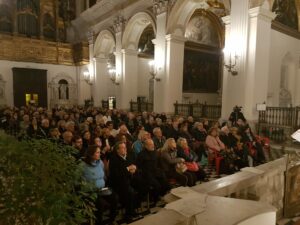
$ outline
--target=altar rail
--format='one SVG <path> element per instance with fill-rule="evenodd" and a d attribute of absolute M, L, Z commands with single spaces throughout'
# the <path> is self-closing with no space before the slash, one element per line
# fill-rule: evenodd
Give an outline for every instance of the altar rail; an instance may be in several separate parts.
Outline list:
<path fill-rule="evenodd" d="M 144 112 L 144 111 L 148 112 L 152 112 L 153 110 L 153 103 L 145 101 L 146 102 L 138 102 L 130 101 L 130 111 L 133 112 Z"/>
<path fill-rule="evenodd" d="M 191 187 L 194 191 L 215 196 L 227 197 L 252 200 L 264 202 L 273 205 L 277 210 L 277 217 L 281 218 L 283 215 L 284 198 L 285 188 L 285 174 L 287 166 L 287 156 L 284 157 L 256 167 L 249 168 L 249 167 L 242 169 L 242 171 L 219 179 Z M 164 198 L 168 203 L 177 200 L 178 198 L 171 194 L 169 194 Z"/>
<path fill-rule="evenodd" d="M 278 142 L 285 142 L 291 140 L 290 135 L 300 127 L 300 107 L 267 107 L 265 111 L 259 111 L 258 129 L 258 133 L 268 137 L 273 141 Z"/>
<path fill-rule="evenodd" d="M 197 102 L 193 103 L 180 103 L 176 102 L 174 105 L 175 109 L 175 115 L 190 116 L 192 116 L 196 118 L 207 118 L 212 120 L 216 120 L 220 118 L 221 116 L 221 105 L 209 105 L 205 103 L 201 103 Z"/>

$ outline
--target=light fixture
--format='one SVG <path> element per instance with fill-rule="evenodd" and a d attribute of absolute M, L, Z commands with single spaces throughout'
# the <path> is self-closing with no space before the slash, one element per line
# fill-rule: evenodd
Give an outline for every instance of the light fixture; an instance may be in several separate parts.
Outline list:
<path fill-rule="evenodd" d="M 238 71 L 235 68 L 235 67 L 237 63 L 238 55 L 236 53 L 232 56 L 231 52 L 229 55 L 229 60 L 228 64 L 225 63 L 224 65 L 228 72 L 231 73 L 232 76 L 234 76 L 238 75 Z"/>
<path fill-rule="evenodd" d="M 152 79 L 156 81 L 161 81 L 161 79 L 156 77 L 159 68 L 157 68 L 157 66 L 154 60 L 151 60 L 149 63 L 149 71 L 151 76 L 151 80 Z"/>
<path fill-rule="evenodd" d="M 114 67 L 110 65 L 108 67 L 108 71 L 110 78 L 113 83 L 113 84 L 118 85 L 120 84 L 116 81 L 117 79 L 117 75 L 115 67 Z"/>
<path fill-rule="evenodd" d="M 93 84 L 91 78 L 89 71 L 87 71 L 87 70 L 83 72 L 83 76 L 85 81 L 88 83 L 86 84 L 92 85 Z"/>

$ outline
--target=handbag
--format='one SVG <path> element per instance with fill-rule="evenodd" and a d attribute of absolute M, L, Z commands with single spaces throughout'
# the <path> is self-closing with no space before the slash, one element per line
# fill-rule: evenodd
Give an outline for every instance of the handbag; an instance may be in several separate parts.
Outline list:
<path fill-rule="evenodd" d="M 186 165 L 188 171 L 197 172 L 199 169 L 199 167 L 197 163 L 195 162 L 185 162 L 185 166 Z"/>
<path fill-rule="evenodd" d="M 105 187 L 98 190 L 98 195 L 101 196 L 107 196 L 112 194 L 112 189 L 107 187 Z"/>
<path fill-rule="evenodd" d="M 181 174 L 187 171 L 188 169 L 185 163 L 177 163 L 175 168 L 177 173 L 180 173 Z"/>

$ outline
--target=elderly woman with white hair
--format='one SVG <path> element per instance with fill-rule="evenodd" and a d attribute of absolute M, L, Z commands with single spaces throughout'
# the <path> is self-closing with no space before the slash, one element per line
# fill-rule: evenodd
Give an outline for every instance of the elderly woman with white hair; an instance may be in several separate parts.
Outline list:
<path fill-rule="evenodd" d="M 175 179 L 177 183 L 178 183 L 183 186 L 191 186 L 195 185 L 195 182 L 194 175 L 187 171 L 187 168 L 181 165 L 184 165 L 185 160 L 177 155 L 177 147 L 176 142 L 174 138 L 170 138 L 168 139 L 167 139 L 161 151 L 161 167 L 162 169 L 165 173 L 168 179 Z"/>
<path fill-rule="evenodd" d="M 200 161 L 196 153 L 191 149 L 190 148 L 186 139 L 180 137 L 177 141 L 177 147 L 178 151 L 177 152 L 178 156 L 184 159 L 185 159 L 185 163 L 187 166 L 188 171 L 192 173 L 193 174 L 195 179 L 204 181 L 208 181 L 206 177 L 206 173 L 204 171 L 201 167 Z"/>

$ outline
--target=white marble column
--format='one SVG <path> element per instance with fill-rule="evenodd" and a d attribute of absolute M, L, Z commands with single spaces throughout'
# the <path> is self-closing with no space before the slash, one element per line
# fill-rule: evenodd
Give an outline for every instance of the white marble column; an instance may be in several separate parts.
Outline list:
<path fill-rule="evenodd" d="M 235 54 L 238 56 L 236 68 L 233 68 L 239 72 L 235 77 L 225 69 L 224 71 L 223 84 L 222 114 L 222 118 L 228 119 L 230 113 L 235 105 L 242 106 L 244 115 L 249 122 L 255 122 L 258 118 L 258 113 L 256 110 L 256 104 L 266 102 L 267 100 L 269 74 L 270 58 L 271 28 L 271 22 L 275 15 L 267 9 L 260 7 L 249 9 L 248 0 L 232 0 L 231 17 L 224 17 L 223 20 L 226 25 L 225 54 L 225 64 L 228 64 L 230 55 L 231 55 L 232 59 Z"/>
<path fill-rule="evenodd" d="M 222 103 L 222 115 L 224 119 L 228 119 L 230 113 L 235 105 L 245 106 L 246 102 L 245 103 L 246 85 L 246 79 L 247 51 L 249 20 L 249 0 L 232 0 L 231 9 L 231 14 L 230 19 L 227 17 L 224 22 L 227 23 L 226 28 L 226 33 L 230 28 L 230 33 L 226 35 L 225 46 L 224 58 L 225 64 L 229 64 L 229 57 L 233 59 L 236 54 L 238 57 L 237 63 L 234 69 L 238 71 L 238 75 L 234 76 L 226 70 L 224 70 L 223 80 Z"/>
<path fill-rule="evenodd" d="M 275 18 L 275 14 L 266 9 L 262 7 L 257 7 L 249 10 L 250 19 L 249 24 L 249 31 L 248 52 L 246 76 L 245 102 L 243 111 L 246 118 L 250 121 L 256 122 L 258 118 L 258 113 L 256 109 L 256 104 L 261 103 L 267 102 L 268 84 L 269 77 L 270 71 L 269 72 L 271 55 L 270 56 L 271 40 L 271 21 Z"/>
<path fill-rule="evenodd" d="M 231 74 L 226 71 L 228 70 L 224 67 L 222 83 L 222 108 L 221 117 L 224 119 L 228 119 L 228 112 L 229 114 L 232 107 L 231 105 L 227 105 L 229 100 L 228 98 L 228 94 L 230 91 L 229 87 L 230 85 L 229 83 Z M 222 19 L 225 25 L 225 48 L 230 45 L 230 33 L 231 21 L 231 17 L 229 16 L 225 16 L 227 17 L 223 17 Z M 228 58 L 228 57 L 224 51 L 224 59 L 226 65 Z"/>
<path fill-rule="evenodd" d="M 138 70 L 138 52 L 135 50 L 127 49 L 123 49 L 122 52 L 122 75 L 120 84 L 121 88 L 121 108 L 124 109 L 129 109 L 130 103 L 128 103 L 132 100 L 135 101 L 137 100 Z"/>
<path fill-rule="evenodd" d="M 109 89 L 111 88 L 111 83 L 108 72 L 107 67 L 107 59 L 105 58 L 95 58 L 95 76 L 93 88 L 94 98 L 94 105 L 97 106 L 97 107 L 102 105 L 102 100 L 107 100 L 108 98 Z"/>
<path fill-rule="evenodd" d="M 167 35 L 166 38 L 167 45 L 166 48 L 166 66 L 165 77 L 161 78 L 165 80 L 165 86 L 163 90 L 164 92 L 164 103 L 162 111 L 168 113 L 174 113 L 174 103 L 177 101 L 182 103 L 183 74 L 184 54 L 185 38 L 173 35 Z"/>
<path fill-rule="evenodd" d="M 114 27 L 116 42 L 116 48 L 114 54 L 115 54 L 116 80 L 117 83 L 121 83 L 121 81 L 123 74 L 122 67 L 123 69 L 123 64 L 122 55 L 123 57 L 122 50 L 122 34 L 124 30 L 126 20 L 122 17 L 120 16 L 116 18 L 114 22 Z M 116 93 L 116 107 L 120 109 L 122 109 L 123 104 L 122 103 L 122 98 L 121 100 L 122 93 L 121 88 L 122 90 L 122 84 L 121 84 L 114 88 L 116 88 L 115 95 Z"/>
<path fill-rule="evenodd" d="M 171 44 L 170 40 L 166 42 L 166 29 L 167 13 L 168 1 L 162 0 L 164 1 L 155 0 L 153 7 L 154 14 L 156 15 L 156 20 L 157 28 L 156 39 L 152 40 L 155 46 L 155 56 L 154 58 L 157 69 L 157 77 L 162 80 L 158 82 L 154 80 L 154 112 L 173 112 L 174 110 L 171 105 L 174 103 L 167 104 L 168 102 L 168 96 L 173 94 L 168 93 L 168 88 L 170 77 L 166 73 L 166 69 L 168 68 L 170 73 L 170 66 L 166 63 L 167 55 L 167 42 L 169 45 L 169 50 L 170 50 Z M 172 89 L 174 90 L 177 92 L 179 90 Z M 180 90 L 182 93 L 182 86 Z M 170 56 L 169 59 L 169 64 L 170 62 Z"/>
<path fill-rule="evenodd" d="M 89 63 L 88 67 L 89 77 L 90 75 L 89 80 L 90 84 L 86 84 L 89 85 L 90 95 L 93 99 L 94 97 L 93 89 L 92 85 L 94 84 L 94 77 L 95 73 L 94 66 L 94 33 L 93 31 L 89 31 L 87 35 L 89 47 Z"/>

